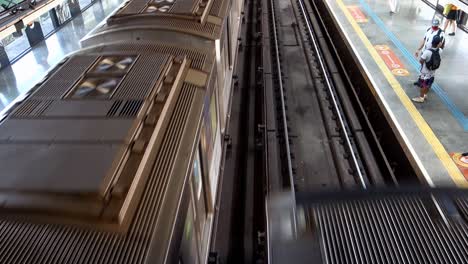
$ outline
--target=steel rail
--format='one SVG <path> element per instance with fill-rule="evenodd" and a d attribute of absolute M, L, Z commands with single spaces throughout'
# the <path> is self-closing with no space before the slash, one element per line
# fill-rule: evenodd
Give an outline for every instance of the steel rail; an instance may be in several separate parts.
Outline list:
<path fill-rule="evenodd" d="M 278 42 L 277 33 L 275 7 L 273 0 L 270 0 L 273 31 L 274 42 L 276 55 L 276 65 L 278 73 L 278 79 L 280 95 L 282 118 L 282 123 L 284 131 L 284 135 L 286 148 L 287 160 L 287 167 L 290 183 L 291 193 L 293 204 L 292 212 L 293 222 L 293 230 L 295 236 L 297 233 L 296 204 L 295 197 L 295 193 L 294 178 L 292 168 L 292 163 L 290 145 L 288 129 L 287 125 L 286 110 L 284 99 L 284 91 L 280 59 L 279 56 L 279 46 Z"/>
<path fill-rule="evenodd" d="M 333 86 L 330 81 L 328 73 L 326 69 L 323 57 L 318 48 L 318 43 L 313 33 L 311 25 L 306 12 L 304 6 L 303 0 L 298 0 L 299 5 L 305 20 L 308 32 L 314 47 L 315 52 L 324 76 L 329 92 L 339 120 L 340 125 L 341 125 L 345 140 L 347 144 L 357 173 L 362 186 L 366 190 L 367 186 L 364 176 L 361 171 L 357 157 L 353 150 L 352 144 L 350 138 L 350 136 L 346 128 L 345 122 L 341 112 L 338 105 L 336 93 L 333 90 Z"/>

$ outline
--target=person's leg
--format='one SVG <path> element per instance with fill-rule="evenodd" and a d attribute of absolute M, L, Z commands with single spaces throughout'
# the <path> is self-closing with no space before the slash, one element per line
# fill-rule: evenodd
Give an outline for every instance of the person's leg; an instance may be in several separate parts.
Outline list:
<path fill-rule="evenodd" d="M 425 98 L 426 98 L 426 96 L 429 90 L 429 86 L 425 85 L 423 85 L 423 86 L 420 90 L 420 97 Z"/>
<path fill-rule="evenodd" d="M 447 24 L 445 25 L 447 25 L 446 29 L 443 30 L 449 34 L 447 35 L 451 35 L 451 32 L 447 32 L 447 30 L 451 30 L 452 26 L 452 24 L 453 20 L 449 19 L 447 19 Z"/>
<path fill-rule="evenodd" d="M 389 2 L 390 9 L 390 13 L 395 13 L 396 10 L 395 5 L 395 0 L 391 0 L 387 1 Z"/>
<path fill-rule="evenodd" d="M 434 77 L 430 77 L 432 78 L 423 81 L 423 86 L 421 90 L 422 97 L 425 99 L 426 99 L 428 93 L 433 83 L 435 78 Z"/>
<path fill-rule="evenodd" d="M 426 98 L 427 94 L 431 85 L 433 81 L 433 78 L 429 79 L 421 80 L 420 93 L 421 94 L 417 97 L 411 99 L 415 102 L 422 103 L 426 100 Z"/>
<path fill-rule="evenodd" d="M 449 24 L 450 21 L 447 17 L 445 20 L 444 28 L 443 29 L 445 33 L 446 31 L 446 30 Z"/>
<path fill-rule="evenodd" d="M 452 33 L 455 34 L 457 27 L 457 25 L 456 20 L 452 20 L 452 26 L 453 30 L 452 28 Z"/>

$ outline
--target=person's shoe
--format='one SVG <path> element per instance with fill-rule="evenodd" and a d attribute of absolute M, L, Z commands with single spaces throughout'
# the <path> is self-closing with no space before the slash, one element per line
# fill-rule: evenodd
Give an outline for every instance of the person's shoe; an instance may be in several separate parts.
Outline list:
<path fill-rule="evenodd" d="M 424 103 L 425 99 L 425 97 L 414 97 L 416 98 L 412 98 L 412 101 L 419 103 Z"/>
<path fill-rule="evenodd" d="M 455 36 L 455 33 L 453 32 L 451 33 L 447 34 L 450 36 Z"/>

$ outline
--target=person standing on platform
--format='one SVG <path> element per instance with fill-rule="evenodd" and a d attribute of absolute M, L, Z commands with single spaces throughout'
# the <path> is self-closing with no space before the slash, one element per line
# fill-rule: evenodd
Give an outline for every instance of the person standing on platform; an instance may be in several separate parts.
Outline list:
<path fill-rule="evenodd" d="M 424 51 L 423 52 L 420 59 L 421 67 L 419 79 L 420 81 L 420 96 L 412 99 L 415 102 L 422 103 L 426 100 L 428 91 L 433 83 L 434 82 L 435 72 L 440 66 L 441 61 L 440 54 L 443 51 L 439 47 L 442 40 L 440 36 L 433 36 L 431 44 L 431 48 Z"/>
<path fill-rule="evenodd" d="M 434 37 L 437 36 L 440 38 L 440 42 L 438 47 L 436 48 L 440 48 L 443 49 L 445 40 L 444 38 L 444 34 L 443 29 L 439 28 L 440 22 L 437 18 L 432 21 L 432 27 L 431 27 L 427 29 L 423 39 L 419 47 L 415 53 L 415 55 L 418 59 L 426 50 L 432 48 L 432 42 Z M 419 79 L 413 84 L 419 86 L 420 86 L 420 81 Z"/>
<path fill-rule="evenodd" d="M 399 2 L 399 0 L 389 0 L 390 10 L 390 14 L 393 14 L 398 12 L 400 7 Z"/>
<path fill-rule="evenodd" d="M 448 4 L 445 9 L 444 11 L 444 15 L 446 15 L 446 20 L 444 28 L 444 30 L 445 32 L 448 26 L 452 27 L 452 33 L 447 34 L 450 36 L 454 36 L 457 26 L 456 19 L 457 21 L 458 11 L 458 7 L 452 4 Z"/>

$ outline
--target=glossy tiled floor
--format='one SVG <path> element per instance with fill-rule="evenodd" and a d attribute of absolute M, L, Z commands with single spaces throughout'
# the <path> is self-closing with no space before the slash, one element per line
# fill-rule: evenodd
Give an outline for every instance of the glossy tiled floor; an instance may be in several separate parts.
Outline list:
<path fill-rule="evenodd" d="M 368 0 L 367 3 L 380 18 L 388 29 L 394 33 L 394 34 L 408 50 L 412 54 L 414 53 L 424 36 L 425 30 L 430 26 L 431 20 L 434 15 L 434 10 L 420 0 L 400 0 L 400 8 L 398 13 L 390 16 L 388 1 Z M 468 116 L 468 103 L 466 94 L 467 88 L 466 84 L 467 80 L 468 56 L 468 34 L 458 28 L 455 36 L 450 36 L 446 35 L 446 45 L 443 54 L 441 67 L 436 74 L 436 80 L 439 85 L 445 92 L 459 110 L 466 116 Z M 381 30 L 368 28 L 368 34 L 376 38 L 381 34 Z M 446 34 L 450 33 L 451 29 L 447 28 Z M 440 21 L 442 16 L 436 16 Z M 442 29 L 445 21 L 442 21 Z"/>
<path fill-rule="evenodd" d="M 95 3 L 72 21 L 67 24 L 54 34 L 36 46 L 27 54 L 17 61 L 11 66 L 0 71 L 0 110 L 2 110 L 16 98 L 30 89 L 40 80 L 41 80 L 48 70 L 63 59 L 65 55 L 80 48 L 79 41 L 108 15 L 122 3 L 122 0 L 102 0 Z"/>

